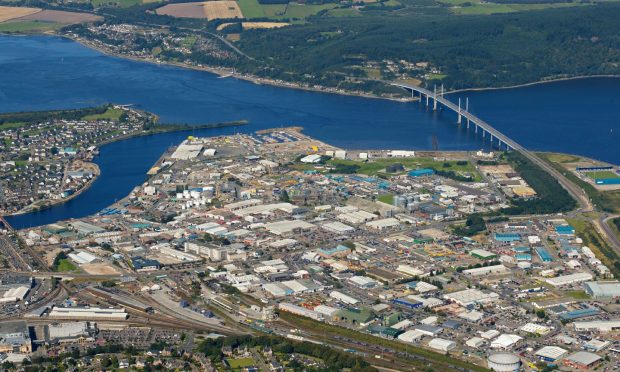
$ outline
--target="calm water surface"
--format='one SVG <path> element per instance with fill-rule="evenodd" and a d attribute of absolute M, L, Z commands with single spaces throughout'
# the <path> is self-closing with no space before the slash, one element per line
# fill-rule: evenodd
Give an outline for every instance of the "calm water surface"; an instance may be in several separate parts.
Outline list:
<path fill-rule="evenodd" d="M 455 114 L 450 112 L 429 112 L 423 105 L 310 92 L 259 85 L 234 79 L 222 79 L 208 73 L 126 60 L 108 56 L 61 38 L 45 36 L 0 36 L 0 112 L 23 111 L 83 107 L 106 103 L 133 104 L 139 108 L 156 113 L 164 123 L 211 123 L 246 119 L 251 124 L 236 129 L 230 128 L 196 131 L 197 135 L 229 134 L 236 130 L 249 132 L 265 128 L 293 125 L 303 126 L 307 134 L 344 148 L 431 149 L 434 136 L 442 150 L 469 150 L 487 147 L 480 137 L 457 126 Z M 506 90 L 458 93 L 462 97 L 469 97 L 471 111 L 530 149 L 576 153 L 620 164 L 618 140 L 620 133 L 620 79 L 585 79 Z M 189 133 L 169 133 L 136 138 L 104 146 L 96 160 L 103 173 L 92 187 L 74 200 L 42 212 L 9 218 L 15 227 L 33 226 L 94 213 L 127 194 L 133 187 L 144 181 L 144 174 L 166 148 L 181 141 Z"/>

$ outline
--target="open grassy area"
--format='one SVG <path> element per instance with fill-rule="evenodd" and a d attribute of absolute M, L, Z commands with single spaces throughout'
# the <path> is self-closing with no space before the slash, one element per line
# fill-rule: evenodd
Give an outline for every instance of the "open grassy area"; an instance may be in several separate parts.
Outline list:
<path fill-rule="evenodd" d="M 236 0 L 239 6 L 244 17 L 245 18 L 262 18 L 266 17 L 266 15 L 262 5 L 256 0 Z"/>
<path fill-rule="evenodd" d="M 235 370 L 236 369 L 242 369 L 248 367 L 255 366 L 255 363 L 253 358 L 238 358 L 236 359 L 227 359 L 227 361 L 231 369 Z"/>
<path fill-rule="evenodd" d="M 585 173 L 589 178 L 594 179 L 603 179 L 616 178 L 620 178 L 615 172 L 609 171 L 597 171 L 593 172 L 587 172 Z"/>
<path fill-rule="evenodd" d="M 78 269 L 76 265 L 72 263 L 69 259 L 61 259 L 55 269 L 56 272 L 72 272 L 77 270 Z"/>
<path fill-rule="evenodd" d="M 394 195 L 392 194 L 385 194 L 377 197 L 377 201 L 392 205 L 393 205 L 394 199 Z"/>
<path fill-rule="evenodd" d="M 40 32 L 54 30 L 61 28 L 64 24 L 51 22 L 31 21 L 12 21 L 10 22 L 6 22 L 0 23 L 0 32 L 5 33 L 17 33 Z"/>
<path fill-rule="evenodd" d="M 588 294 L 584 291 L 580 290 L 573 290 L 575 291 L 571 291 L 565 292 L 565 296 L 566 295 L 569 297 L 579 300 L 586 300 L 590 298 Z"/>
<path fill-rule="evenodd" d="M 584 5 L 578 2 L 554 3 L 522 4 L 516 2 L 513 4 L 501 4 L 489 2 L 484 2 L 480 0 L 439 0 L 440 3 L 451 6 L 450 9 L 452 13 L 460 15 L 485 15 L 526 11 L 539 10 L 554 8 L 562 8 Z"/>
<path fill-rule="evenodd" d="M 19 128 L 24 126 L 28 124 L 27 123 L 21 122 L 10 122 L 6 123 L 0 124 L 0 130 L 11 129 Z"/>
<path fill-rule="evenodd" d="M 92 121 L 101 120 L 119 120 L 125 111 L 113 107 L 109 107 L 104 113 L 100 114 L 87 115 L 82 118 L 84 120 Z"/>

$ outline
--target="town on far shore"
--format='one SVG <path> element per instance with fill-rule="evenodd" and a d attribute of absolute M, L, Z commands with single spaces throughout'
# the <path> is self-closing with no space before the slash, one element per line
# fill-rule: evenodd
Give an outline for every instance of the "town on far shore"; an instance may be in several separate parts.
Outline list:
<path fill-rule="evenodd" d="M 4 222 L 0 242 L 3 270 L 0 274 L 0 361 L 3 367 L 63 366 L 104 370 L 120 369 L 285 371 L 294 370 L 399 370 L 494 371 L 615 370 L 620 364 L 620 290 L 618 256 L 605 245 L 595 225 L 576 210 L 565 190 L 517 152 L 460 151 L 356 150 L 339 148 L 305 135 L 299 126 L 216 137 L 190 136 L 165 152 L 127 196 L 91 216 L 18 230 Z M 67 191 L 80 192 L 97 173 L 93 158 L 101 143 L 147 130 L 151 117 L 126 107 L 109 107 L 97 114 L 42 124 L 3 126 L 2 180 L 21 183 L 19 189 L 3 186 L 2 209 L 10 213 L 61 200 Z M 618 167 L 571 155 L 545 154 L 545 158 L 600 191 L 615 187 Z"/>

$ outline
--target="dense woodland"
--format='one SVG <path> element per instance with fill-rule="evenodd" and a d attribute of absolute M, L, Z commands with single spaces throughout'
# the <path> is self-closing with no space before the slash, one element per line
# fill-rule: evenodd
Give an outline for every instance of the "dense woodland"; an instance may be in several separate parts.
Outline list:
<path fill-rule="evenodd" d="M 504 86 L 525 83 L 552 77 L 603 74 L 618 74 L 620 70 L 620 4 L 603 4 L 595 6 L 580 7 L 488 16 L 381 16 L 344 19 L 322 18 L 313 19 L 312 23 L 274 30 L 246 31 L 238 44 L 242 50 L 261 61 L 269 61 L 268 68 L 259 72 L 285 80 L 291 73 L 317 75 L 317 80 L 329 83 L 343 78 L 335 73 L 362 60 L 404 59 L 412 62 L 429 61 L 447 75 L 442 81 L 449 88 Z M 245 70 L 260 70 L 261 66 L 245 61 Z"/>

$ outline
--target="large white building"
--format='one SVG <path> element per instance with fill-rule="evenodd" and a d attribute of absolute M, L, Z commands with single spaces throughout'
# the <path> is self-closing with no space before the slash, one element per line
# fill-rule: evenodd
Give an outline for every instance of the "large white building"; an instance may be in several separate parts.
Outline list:
<path fill-rule="evenodd" d="M 92 321 L 113 320 L 125 320 L 129 317 L 124 308 L 112 308 L 90 307 L 53 307 L 49 314 L 49 318 L 54 319 L 68 319 Z"/>
<path fill-rule="evenodd" d="M 617 320 L 601 321 L 574 322 L 575 331 L 594 331 L 606 333 L 607 332 L 611 332 L 616 330 L 620 330 L 620 319 L 615 319 Z"/>
<path fill-rule="evenodd" d="M 556 287 L 564 286 L 587 281 L 594 279 L 591 274 L 584 272 L 580 272 L 578 273 L 570 274 L 546 279 L 546 282 Z"/>

